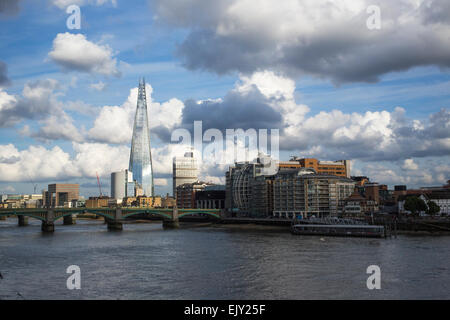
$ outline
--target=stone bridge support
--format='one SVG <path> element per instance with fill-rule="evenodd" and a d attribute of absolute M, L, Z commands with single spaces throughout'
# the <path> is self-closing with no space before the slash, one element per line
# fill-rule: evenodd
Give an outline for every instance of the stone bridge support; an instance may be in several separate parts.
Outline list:
<path fill-rule="evenodd" d="M 18 217 L 18 225 L 21 226 L 27 226 L 28 224 L 28 219 L 30 219 L 26 216 L 20 215 L 16 216 Z"/>
<path fill-rule="evenodd" d="M 120 231 L 123 229 L 122 218 L 122 212 L 121 208 L 116 208 L 114 214 L 114 219 L 110 219 L 105 217 L 105 220 L 108 225 L 108 230 L 115 231 Z"/>
<path fill-rule="evenodd" d="M 163 221 L 163 228 L 168 228 L 170 229 L 179 228 L 179 223 L 178 210 L 175 206 L 173 209 L 172 216 L 172 218 L 170 219 L 165 218 Z"/>
<path fill-rule="evenodd" d="M 52 210 L 48 210 L 46 214 L 46 219 L 43 221 L 42 222 L 41 228 L 42 232 L 54 232 L 54 211 Z"/>
<path fill-rule="evenodd" d="M 72 225 L 76 224 L 76 219 L 72 216 L 74 215 L 67 215 L 69 216 L 64 216 L 63 219 L 63 225 Z"/>

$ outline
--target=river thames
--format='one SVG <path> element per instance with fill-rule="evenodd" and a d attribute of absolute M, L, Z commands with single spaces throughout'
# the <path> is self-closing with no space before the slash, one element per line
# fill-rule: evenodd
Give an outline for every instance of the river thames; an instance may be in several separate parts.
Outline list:
<path fill-rule="evenodd" d="M 450 236 L 411 236 L 401 235 L 396 239 L 339 238 L 291 235 L 287 229 L 241 226 L 198 226 L 186 224 L 179 230 L 163 230 L 161 223 L 146 223 L 124 224 L 123 232 L 108 232 L 103 222 L 92 220 L 78 220 L 76 225 L 68 226 L 56 224 L 54 234 L 41 234 L 39 221 L 30 219 L 27 227 L 17 227 L 17 218 L 10 218 L 6 221 L 0 221 L 0 271 L 3 277 L 0 281 L 0 299 L 286 299 L 450 299 Z M 381 270 L 381 290 L 368 290 L 366 284 L 367 277 L 366 270 L 369 265 L 378 265 Z M 69 265 L 78 265 L 81 270 L 81 290 L 69 290 L 66 286 L 67 275 L 66 270 Z"/>

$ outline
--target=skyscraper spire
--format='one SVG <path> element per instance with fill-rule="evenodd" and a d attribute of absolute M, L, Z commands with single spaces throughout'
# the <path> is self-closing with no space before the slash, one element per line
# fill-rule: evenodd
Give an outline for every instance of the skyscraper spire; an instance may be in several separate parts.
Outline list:
<path fill-rule="evenodd" d="M 150 135 L 148 122 L 147 105 L 145 85 L 145 80 L 143 77 L 139 82 L 137 105 L 133 129 L 130 157 L 129 169 L 133 174 L 133 178 L 140 186 L 144 190 L 144 194 L 148 196 L 154 196 L 154 187 L 150 139 Z"/>

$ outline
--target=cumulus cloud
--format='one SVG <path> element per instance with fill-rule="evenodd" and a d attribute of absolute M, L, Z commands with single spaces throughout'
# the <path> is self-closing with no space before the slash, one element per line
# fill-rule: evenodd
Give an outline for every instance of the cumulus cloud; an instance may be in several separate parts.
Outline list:
<path fill-rule="evenodd" d="M 30 134 L 30 136 L 34 137 L 40 140 L 48 141 L 53 140 L 65 140 L 78 142 L 82 142 L 84 139 L 83 135 L 79 131 L 79 129 L 75 126 L 72 118 L 65 113 L 61 114 L 63 115 L 58 116 L 52 115 L 47 118 L 41 122 L 41 126 L 38 131 Z"/>
<path fill-rule="evenodd" d="M 403 164 L 402 168 L 405 170 L 413 170 L 413 171 L 418 169 L 419 168 L 417 164 L 415 162 L 414 164 L 414 159 L 405 159 L 403 163 Z"/>
<path fill-rule="evenodd" d="M 203 120 L 203 129 L 214 128 L 222 129 L 227 128 L 253 128 L 280 129 L 280 149 L 308 156 L 330 159 L 361 159 L 367 161 L 392 160 L 401 160 L 416 157 L 445 156 L 450 154 L 450 111 L 445 108 L 425 119 L 418 120 L 409 118 L 405 109 L 398 107 L 393 111 L 386 110 L 346 113 L 339 110 L 325 111 L 310 115 L 311 110 L 308 106 L 296 103 L 294 97 L 295 85 L 293 81 L 271 72 L 256 72 L 251 76 L 242 76 L 236 87 L 227 94 L 224 99 L 203 102 L 187 101 L 183 110 L 183 125 L 191 124 L 196 120 Z"/>
<path fill-rule="evenodd" d="M 53 79 L 46 79 L 25 83 L 21 96 L 13 96 L 0 89 L 0 127 L 10 127 L 19 123 L 24 120 L 36 120 L 40 126 L 37 131 L 33 132 L 27 124 L 18 132 L 22 135 L 36 138 L 43 141 L 56 140 L 83 141 L 83 135 L 75 125 L 73 119 L 64 111 L 66 107 L 68 110 L 75 109 L 80 112 L 89 107 L 84 104 L 79 102 L 71 102 L 63 103 L 57 99 L 63 94 L 61 84 L 57 81 Z"/>
<path fill-rule="evenodd" d="M 445 184 L 450 177 L 450 167 L 446 164 L 446 160 L 434 157 L 430 157 L 421 161 L 418 159 L 406 159 L 402 164 L 398 165 L 393 162 L 372 162 L 366 163 L 359 161 L 355 161 L 355 165 L 358 166 L 358 171 L 361 172 L 370 177 L 371 181 L 374 181 L 385 184 L 392 185 L 404 184 L 405 185 L 419 187 L 427 185 L 435 185 L 437 186 Z M 407 175 L 402 170 L 408 170 Z"/>
<path fill-rule="evenodd" d="M 263 0 L 256 3 L 251 0 L 220 0 L 212 2 L 208 0 L 188 0 L 181 3 L 177 0 L 157 0 L 154 5 L 159 18 L 167 23 L 187 30 L 187 36 L 179 46 L 177 52 L 187 68 L 211 71 L 221 74 L 236 71 L 248 74 L 261 70 L 279 71 L 294 78 L 305 73 L 323 78 L 328 78 L 337 83 L 362 81 L 367 82 L 377 81 L 381 75 L 394 71 L 406 70 L 417 66 L 434 65 L 445 68 L 450 67 L 450 48 L 447 44 L 450 30 L 450 8 L 447 0 L 404 0 L 400 1 L 380 0 L 376 2 L 381 10 L 381 30 L 370 30 L 365 26 L 370 15 L 366 11 L 369 6 L 375 4 L 370 0 L 343 1 L 339 0 L 309 0 L 305 1 L 289 0 L 281 1 Z"/>
<path fill-rule="evenodd" d="M 58 90 L 60 89 L 60 85 L 58 81 L 51 79 L 46 79 L 26 83 L 22 92 L 22 95 L 17 97 L 0 90 L 0 127 L 5 127 L 12 126 L 24 119 L 41 119 L 51 114 L 57 115 L 62 113 L 62 108 L 61 103 L 57 100 Z"/>
<path fill-rule="evenodd" d="M 14 115 L 13 111 L 17 101 L 16 97 L 7 93 L 8 92 L 4 91 L 0 88 L 0 127 L 10 126 L 16 122 L 20 119 L 20 115 Z"/>
<path fill-rule="evenodd" d="M 91 178 L 95 177 L 97 172 L 102 176 L 108 176 L 113 171 L 118 171 L 128 167 L 129 148 L 122 146 L 117 146 L 113 147 L 105 144 L 87 143 L 77 143 L 73 142 L 72 147 L 74 153 L 73 157 L 58 146 L 48 149 L 42 146 L 29 146 L 28 149 L 20 150 L 11 144 L 5 145 L 0 145 L 0 159 L 6 158 L 14 161 L 0 161 L 0 181 L 8 181 L 12 182 L 25 181 L 29 181 L 30 177 L 35 181 L 61 180 L 75 178 L 80 178 L 84 177 Z"/>
<path fill-rule="evenodd" d="M 120 106 L 103 106 L 94 122 L 94 126 L 88 131 L 88 138 L 94 141 L 119 144 L 124 143 L 129 144 L 131 140 L 133 126 L 137 103 L 138 89 L 137 87 L 130 90 L 127 100 Z M 149 125 L 152 139 L 153 134 L 157 135 L 161 140 L 167 141 L 170 137 L 171 132 L 175 125 L 181 122 L 183 103 L 179 100 L 174 98 L 162 103 L 152 101 L 151 95 L 153 90 L 150 84 L 146 84 L 147 102 L 149 121 Z"/>
<path fill-rule="evenodd" d="M 65 71 L 74 71 L 85 72 L 95 74 L 99 74 L 107 76 L 120 76 L 120 73 L 117 68 L 117 62 L 114 57 L 114 53 L 108 45 L 99 43 L 97 44 L 90 41 L 82 34 L 74 34 L 66 32 L 67 33 L 59 33 L 53 41 L 53 48 L 48 55 L 50 59 L 62 67 Z"/>

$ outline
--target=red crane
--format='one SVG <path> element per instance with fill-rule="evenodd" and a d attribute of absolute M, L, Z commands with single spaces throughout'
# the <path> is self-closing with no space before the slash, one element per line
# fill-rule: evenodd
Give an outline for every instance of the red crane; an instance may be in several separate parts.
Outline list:
<path fill-rule="evenodd" d="M 100 194 L 100 197 L 104 196 L 102 195 L 101 186 L 98 173 L 96 172 L 98 186 Z"/>

